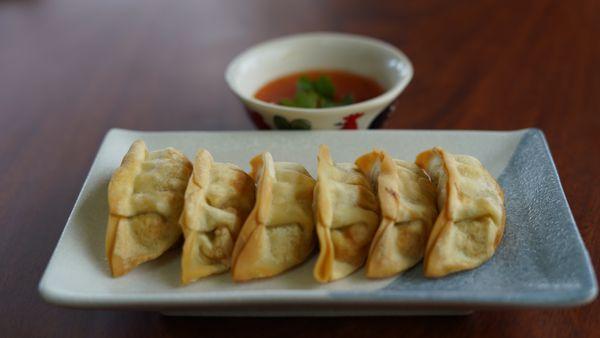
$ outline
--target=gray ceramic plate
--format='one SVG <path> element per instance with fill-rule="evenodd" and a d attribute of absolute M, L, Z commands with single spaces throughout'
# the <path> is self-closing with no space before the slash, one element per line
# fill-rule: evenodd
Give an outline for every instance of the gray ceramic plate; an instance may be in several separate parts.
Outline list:
<path fill-rule="evenodd" d="M 495 307 L 567 307 L 588 303 L 596 297 L 597 285 L 593 269 L 568 205 L 543 134 L 535 129 L 505 132 L 457 131 L 397 131 L 225 132 L 141 132 L 114 129 L 108 133 L 100 149 L 39 286 L 41 295 L 51 303 L 76 307 L 145 309 L 180 314 L 225 315 L 364 315 L 467 312 L 473 309 Z M 292 271 L 271 279 L 243 284 L 233 284 L 227 274 L 211 277 L 185 287 L 179 286 L 179 248 L 172 250 L 155 261 L 144 264 L 126 276 L 116 279 L 110 277 L 104 254 L 105 224 L 107 220 L 107 182 L 132 142 L 139 138 L 144 139 L 152 150 L 172 145 L 192 157 L 198 147 L 208 148 L 217 161 L 231 162 L 247 168 L 248 159 L 261 151 L 270 150 L 276 160 L 300 162 L 315 174 L 317 146 L 323 143 L 329 144 L 337 162 L 348 162 L 375 147 L 388 150 L 394 157 L 411 160 L 421 151 L 438 144 L 451 152 L 475 155 L 498 179 L 506 194 L 507 218 L 505 235 L 494 257 L 480 268 L 433 280 L 423 278 L 421 264 L 398 277 L 374 281 L 366 279 L 360 271 L 343 280 L 325 285 L 318 284 L 311 278 L 315 257 Z"/>

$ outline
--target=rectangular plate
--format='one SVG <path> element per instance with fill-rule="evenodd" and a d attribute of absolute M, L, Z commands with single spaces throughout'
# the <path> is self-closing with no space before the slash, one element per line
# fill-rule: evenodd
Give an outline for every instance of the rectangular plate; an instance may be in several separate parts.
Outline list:
<path fill-rule="evenodd" d="M 560 307 L 580 305 L 592 301 L 598 292 L 593 269 L 568 205 L 542 131 L 531 129 L 507 132 L 383 130 L 379 131 L 239 132 L 144 132 L 113 129 L 106 135 L 39 286 L 41 296 L 49 302 L 61 305 L 92 308 L 124 308 L 154 310 L 180 314 L 223 315 L 359 315 L 443 313 L 493 307 Z M 181 150 L 191 159 L 199 146 L 208 149 L 218 162 L 231 162 L 246 168 L 251 157 L 265 150 L 270 151 L 276 161 L 291 161 L 304 164 L 314 177 L 318 144 L 329 144 L 336 162 L 353 162 L 356 157 L 375 148 L 385 149 L 395 158 L 411 160 L 421 151 L 438 145 L 453 153 L 468 154 L 477 157 L 498 180 L 505 191 L 507 214 L 505 235 L 494 257 L 479 268 L 438 279 L 424 279 L 421 263 L 401 276 L 380 280 L 365 279 L 362 269 L 345 279 L 325 285 L 318 284 L 312 277 L 315 256 L 297 268 L 274 278 L 241 284 L 233 284 L 228 274 L 210 277 L 184 287 L 179 284 L 180 273 L 179 248 L 171 250 L 158 259 L 144 264 L 125 276 L 115 279 L 110 276 L 104 252 L 105 229 L 107 220 L 107 183 L 134 139 L 144 139 L 151 150 L 171 146 Z"/>

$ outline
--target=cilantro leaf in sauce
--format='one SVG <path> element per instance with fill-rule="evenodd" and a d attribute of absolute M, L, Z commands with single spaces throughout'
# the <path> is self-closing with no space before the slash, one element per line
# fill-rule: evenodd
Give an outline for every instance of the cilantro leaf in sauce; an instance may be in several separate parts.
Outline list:
<path fill-rule="evenodd" d="M 348 94 L 338 101 L 334 101 L 335 92 L 335 88 L 331 79 L 327 76 L 319 76 L 316 80 L 312 80 L 305 76 L 301 76 L 297 81 L 295 94 L 293 98 L 285 98 L 277 102 L 281 105 L 290 107 L 309 108 L 327 108 L 348 105 L 354 103 L 354 99 L 352 95 Z"/>

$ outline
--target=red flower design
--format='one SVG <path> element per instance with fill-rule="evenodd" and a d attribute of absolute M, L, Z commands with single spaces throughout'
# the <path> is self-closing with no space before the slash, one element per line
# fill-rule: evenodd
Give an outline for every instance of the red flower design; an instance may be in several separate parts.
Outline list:
<path fill-rule="evenodd" d="M 341 129 L 358 129 L 357 120 L 365 114 L 362 112 L 345 116 L 343 119 L 343 123 L 341 123 L 335 124 L 341 126 Z"/>
<path fill-rule="evenodd" d="M 272 128 L 267 124 L 259 113 L 253 111 L 247 110 L 248 113 L 250 117 L 258 129 L 264 130 L 268 130 Z"/>

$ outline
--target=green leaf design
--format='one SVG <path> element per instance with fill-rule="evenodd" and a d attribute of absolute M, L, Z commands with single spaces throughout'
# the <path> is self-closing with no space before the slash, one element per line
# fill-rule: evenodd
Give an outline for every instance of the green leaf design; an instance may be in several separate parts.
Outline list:
<path fill-rule="evenodd" d="M 304 119 L 295 119 L 290 122 L 284 117 L 279 115 L 274 115 L 273 122 L 276 128 L 282 130 L 289 130 L 293 129 L 298 130 L 308 130 L 312 129 L 311 124 L 308 120 Z"/>
<path fill-rule="evenodd" d="M 284 130 L 291 129 L 291 125 L 286 118 L 283 117 L 279 115 L 275 115 L 273 119 L 273 122 L 276 128 Z"/>
<path fill-rule="evenodd" d="M 296 119 L 291 122 L 291 129 L 304 130 L 311 130 L 311 124 L 308 120 L 304 119 Z"/>

